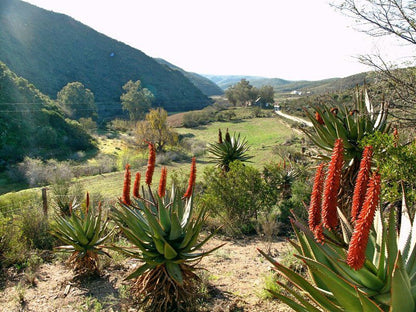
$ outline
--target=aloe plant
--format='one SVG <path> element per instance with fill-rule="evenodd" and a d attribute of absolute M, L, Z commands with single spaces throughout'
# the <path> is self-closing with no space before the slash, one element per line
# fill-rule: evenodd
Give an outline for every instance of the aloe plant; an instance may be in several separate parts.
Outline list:
<path fill-rule="evenodd" d="M 54 248 L 58 251 L 73 253 L 68 260 L 69 264 L 73 267 L 77 275 L 85 275 L 99 273 L 99 260 L 98 255 L 105 255 L 109 256 L 103 249 L 103 243 L 112 235 L 112 231 L 107 231 L 107 226 L 108 222 L 103 220 L 101 204 L 96 208 L 89 203 L 89 196 L 87 192 L 87 198 L 85 208 L 78 204 L 74 203 L 70 206 L 69 212 L 70 216 L 56 216 L 55 221 L 52 225 L 51 234 L 58 238 L 62 243 L 67 244 Z"/>
<path fill-rule="evenodd" d="M 238 160 L 242 162 L 248 161 L 253 157 L 247 154 L 249 148 L 248 143 L 245 138 L 240 138 L 240 134 L 231 136 L 227 130 L 224 141 L 223 141 L 221 130 L 219 130 L 219 138 L 218 142 L 213 143 L 209 144 L 209 152 L 213 155 L 212 158 L 217 162 L 217 166 L 224 170 L 228 172 L 230 169 L 229 164 L 234 161 Z"/>
<path fill-rule="evenodd" d="M 388 109 L 386 102 L 382 102 L 377 110 L 370 101 L 366 87 L 361 90 L 357 88 L 354 98 L 354 103 L 352 106 L 344 105 L 340 105 L 333 107 L 323 104 L 318 104 L 313 106 L 313 112 L 305 111 L 313 125 L 312 130 L 303 128 L 302 130 L 321 151 L 317 158 L 324 160 L 328 160 L 331 156 L 331 152 L 336 140 L 340 138 L 343 142 L 344 152 L 344 164 L 342 170 L 341 190 L 338 196 L 341 200 L 341 209 L 348 217 L 349 211 L 350 201 L 354 187 L 354 182 L 358 173 L 360 159 L 363 149 L 361 143 L 364 138 L 377 132 L 382 133 L 390 131 L 390 123 L 387 121 Z"/>
<path fill-rule="evenodd" d="M 134 289 L 147 305 L 151 309 L 155 311 L 172 311 L 177 309 L 180 305 L 188 303 L 192 300 L 198 285 L 199 278 L 194 272 L 194 264 L 198 263 L 202 258 L 222 246 L 219 246 L 209 251 L 200 250 L 214 234 L 214 232 L 200 241 L 201 230 L 206 217 L 206 210 L 201 210 L 195 215 L 192 196 L 196 172 L 195 159 L 193 159 L 188 189 L 182 197 L 173 186 L 169 195 L 165 193 L 166 180 L 166 170 L 162 169 L 162 173 L 157 194 L 153 193 L 150 186 L 154 167 L 154 150 L 149 143 L 150 154 L 146 180 L 148 191 L 140 193 L 137 188 L 133 190 L 133 199 L 128 195 L 130 182 L 124 182 L 123 197 L 113 211 L 113 218 L 121 231 L 134 247 L 130 248 L 112 246 L 118 251 L 128 256 L 142 261 L 141 265 L 128 275 L 126 279 L 134 279 Z M 130 178 L 129 168 L 126 168 L 126 179 Z M 138 187 L 139 183 L 135 180 L 134 186 Z M 130 198 L 130 203 L 123 199 Z"/>
<path fill-rule="evenodd" d="M 354 98 L 354 103 L 352 107 L 345 105 L 338 105 L 333 107 L 323 104 L 317 104 L 312 107 L 314 113 L 304 110 L 313 125 L 312 131 L 307 129 L 302 129 L 307 136 L 313 141 L 315 145 L 322 149 L 323 153 L 319 155 L 319 158 L 328 160 L 336 139 L 342 139 L 344 143 L 345 153 L 345 163 L 350 166 L 352 162 L 359 162 L 363 149 L 360 145 L 360 143 L 364 137 L 376 132 L 386 132 L 390 130 L 390 125 L 387 121 L 388 108 L 386 102 L 382 102 L 377 111 L 374 107 L 369 98 L 366 87 L 360 91 L 357 87 Z"/>
<path fill-rule="evenodd" d="M 323 165 L 319 166 L 316 177 L 309 210 L 309 226 L 296 217 L 291 221 L 298 241 L 290 241 L 297 251 L 297 257 L 303 261 L 308 269 L 309 279 L 280 264 L 265 253 L 260 251 L 274 266 L 277 272 L 293 285 L 295 289 L 281 282 L 281 286 L 288 292 L 284 293 L 272 293 L 296 311 L 352 311 L 356 312 L 397 311 L 416 311 L 416 222 L 412 222 L 407 207 L 404 194 L 402 199 L 401 222 L 397 229 L 397 216 L 395 210 L 391 208 L 386 219 L 380 207 L 380 175 L 376 172 L 370 173 L 368 151 L 372 149 L 368 147 L 360 166 L 360 175 L 369 175 L 367 182 L 358 181 L 360 192 L 366 196 L 356 196 L 354 218 L 350 221 L 337 207 L 333 207 L 339 223 L 336 227 L 324 227 L 327 216 L 321 212 L 323 188 L 321 186 L 324 173 Z"/>

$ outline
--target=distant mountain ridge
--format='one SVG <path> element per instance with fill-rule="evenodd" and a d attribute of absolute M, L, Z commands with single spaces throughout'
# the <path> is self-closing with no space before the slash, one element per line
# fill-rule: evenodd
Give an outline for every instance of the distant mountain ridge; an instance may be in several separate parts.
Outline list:
<path fill-rule="evenodd" d="M 218 85 L 208 78 L 193 72 L 188 72 L 177 66 L 161 58 L 155 58 L 160 64 L 165 65 L 174 70 L 178 70 L 206 95 L 208 96 L 221 95 L 225 93 Z"/>
<path fill-rule="evenodd" d="M 112 116 L 116 110 L 120 113 L 119 98 L 123 91 L 122 86 L 129 80 L 141 80 L 144 87 L 148 88 L 155 96 L 155 106 L 161 106 L 170 111 L 182 111 L 202 108 L 209 104 L 210 100 L 178 70 L 174 70 L 162 65 L 142 52 L 123 43 L 110 38 L 73 19 L 68 16 L 48 11 L 18 0 L 0 0 L 0 58 L 11 70 L 29 80 L 40 90 L 54 99 L 58 91 L 69 82 L 79 81 L 93 92 L 98 103 L 99 114 Z"/>
<path fill-rule="evenodd" d="M 258 88 L 266 85 L 270 85 L 274 88 L 275 92 L 282 93 L 291 92 L 296 90 L 299 91 L 308 91 L 314 93 L 319 93 L 337 91 L 353 88 L 357 85 L 361 85 L 365 81 L 370 82 L 373 80 L 372 76 L 372 72 L 365 72 L 342 78 L 333 78 L 315 81 L 309 81 L 305 80 L 297 81 L 291 81 L 278 78 L 268 78 L 256 76 L 223 75 L 202 75 L 211 80 L 224 90 L 237 83 L 242 79 L 245 79 L 249 81 L 251 85 Z"/>

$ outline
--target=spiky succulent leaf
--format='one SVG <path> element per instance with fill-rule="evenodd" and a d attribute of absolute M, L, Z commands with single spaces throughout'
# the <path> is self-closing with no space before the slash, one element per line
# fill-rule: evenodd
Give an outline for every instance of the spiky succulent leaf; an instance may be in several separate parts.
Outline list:
<path fill-rule="evenodd" d="M 87 251 L 97 254 L 107 254 L 101 250 L 102 245 L 113 233 L 113 231 L 107 231 L 108 221 L 103 221 L 102 212 L 100 208 L 96 211 L 92 206 L 86 212 L 73 210 L 71 216 L 56 216 L 55 221 L 52 226 L 51 233 L 65 244 L 68 245 L 60 246 L 54 249 L 67 252 L 78 252 L 77 258 L 81 258 L 87 254 Z"/>
<path fill-rule="evenodd" d="M 127 278 L 134 278 L 142 274 L 147 270 L 151 270 L 163 265 L 171 278 L 178 284 L 183 284 L 183 278 L 180 265 L 197 261 L 219 247 L 213 249 L 209 251 L 201 251 L 201 249 L 212 236 L 210 234 L 207 238 L 200 240 L 201 229 L 205 219 L 206 212 L 202 210 L 195 217 L 193 213 L 193 204 L 192 195 L 190 198 L 181 200 L 179 195 L 172 186 L 171 198 L 165 197 L 163 201 L 158 195 L 154 196 L 155 202 L 141 198 L 134 199 L 134 204 L 130 206 L 120 203 L 113 211 L 113 217 L 119 228 L 124 233 L 126 237 L 140 252 L 134 253 L 124 250 L 126 247 L 116 246 L 111 247 L 114 249 L 144 261 L 146 265 L 128 276 Z"/>

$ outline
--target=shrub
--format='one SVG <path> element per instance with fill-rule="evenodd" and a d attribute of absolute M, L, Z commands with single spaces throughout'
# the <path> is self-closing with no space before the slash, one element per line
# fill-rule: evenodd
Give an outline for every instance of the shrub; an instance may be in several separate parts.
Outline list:
<path fill-rule="evenodd" d="M 50 250 L 54 247 L 55 240 L 50 233 L 50 228 L 48 220 L 44 215 L 42 210 L 36 206 L 33 207 L 29 206 L 21 210 L 20 221 L 17 223 L 20 228 L 22 232 L 23 237 L 28 247 L 33 248 L 44 250 Z"/>
<path fill-rule="evenodd" d="M 226 174 L 218 168 L 207 168 L 204 173 L 205 188 L 203 196 L 201 198 L 200 205 L 209 211 L 215 216 L 222 218 L 225 224 L 225 230 L 231 234 L 247 234 L 253 232 L 254 228 L 253 219 L 256 219 L 257 215 L 262 207 L 262 181 L 260 172 L 252 166 L 246 166 L 239 161 L 230 162 L 230 169 Z"/>
<path fill-rule="evenodd" d="M 25 243 L 22 237 L 22 232 L 16 224 L 14 224 L 11 217 L 5 217 L 0 212 L 0 268 L 8 267 L 14 264 L 20 264 L 24 262 L 26 258 L 27 254 L 27 248 Z"/>

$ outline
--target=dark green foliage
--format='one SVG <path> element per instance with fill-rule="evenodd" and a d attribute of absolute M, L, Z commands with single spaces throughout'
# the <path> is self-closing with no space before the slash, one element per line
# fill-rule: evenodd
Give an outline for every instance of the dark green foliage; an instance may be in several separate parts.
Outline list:
<path fill-rule="evenodd" d="M 262 207 L 262 181 L 260 172 L 252 166 L 246 166 L 239 161 L 235 161 L 230 164 L 230 169 L 226 174 L 218 168 L 207 168 L 204 173 L 205 190 L 200 203 L 202 207 L 207 208 L 210 213 L 222 219 L 225 225 L 225 230 L 231 234 L 247 234 L 254 231 L 254 221 L 258 213 Z"/>
<path fill-rule="evenodd" d="M 58 157 L 66 157 L 75 152 L 81 150 L 90 150 L 95 148 L 91 138 L 81 127 L 77 122 L 64 119 L 60 111 L 49 98 L 41 93 L 31 84 L 26 80 L 17 76 L 7 68 L 4 64 L 0 62 L 0 155 L 0 167 L 20 161 L 26 156 L 47 158 Z"/>
<path fill-rule="evenodd" d="M 303 203 L 308 202 L 310 193 L 309 176 L 303 168 L 290 165 L 271 163 L 265 166 L 261 172 L 252 166 L 245 165 L 238 161 L 230 163 L 230 170 L 225 173 L 217 168 L 207 168 L 204 173 L 203 184 L 203 194 L 198 204 L 208 209 L 212 215 L 220 219 L 224 225 L 225 231 L 229 234 L 249 234 L 255 229 L 263 234 L 266 227 L 275 227 L 274 233 L 285 234 L 289 230 L 290 222 L 289 218 L 291 209 L 304 218 L 306 214 Z"/>
<path fill-rule="evenodd" d="M 247 106 L 252 105 L 256 100 L 258 96 L 258 90 L 252 86 L 248 80 L 242 79 L 240 82 L 230 87 L 225 91 L 225 95 L 232 105 Z"/>
<path fill-rule="evenodd" d="M 134 82 L 130 80 L 122 86 L 124 91 L 120 98 L 123 110 L 127 110 L 132 121 L 137 121 L 143 118 L 150 108 L 152 103 L 154 100 L 154 96 L 147 88 L 143 88 L 140 79 Z"/>
<path fill-rule="evenodd" d="M 213 155 L 212 158 L 217 162 L 217 166 L 225 172 L 229 170 L 230 163 L 237 160 L 241 162 L 249 161 L 253 156 L 248 155 L 247 153 L 249 149 L 248 143 L 245 138 L 241 138 L 239 133 L 237 137 L 234 133 L 231 138 L 227 128 L 227 132 L 223 141 L 221 137 L 218 142 L 212 143 L 209 146 L 209 152 Z M 219 129 L 219 138 L 221 136 L 221 132 Z"/>
<path fill-rule="evenodd" d="M 400 202 L 402 198 L 402 182 L 405 190 L 405 194 L 409 207 L 412 208 L 412 216 L 414 213 L 416 198 L 416 165 L 416 146 L 414 141 L 412 140 L 404 144 L 399 142 L 399 137 L 395 138 L 393 134 L 389 134 L 377 132 L 364 139 L 361 143 L 362 146 L 371 145 L 374 149 L 374 167 L 378 168 L 383 179 L 382 186 L 383 198 L 390 202 Z"/>
<path fill-rule="evenodd" d="M 122 86 L 129 80 L 141 80 L 144 87 L 148 88 L 155 96 L 155 105 L 163 107 L 169 111 L 182 111 L 202 108 L 210 103 L 209 99 L 186 78 L 181 72 L 169 69 L 143 53 L 127 45 L 112 39 L 82 24 L 67 16 L 44 10 L 18 0 L 1 0 L 0 5 L 0 59 L 8 65 L 13 71 L 31 81 L 44 93 L 52 97 L 69 82 L 79 81 L 94 93 L 98 108 L 98 113 L 100 117 L 120 115 L 122 113 L 119 98 L 122 93 Z"/>
<path fill-rule="evenodd" d="M 87 118 L 97 118 L 97 108 L 95 102 L 93 93 L 88 89 L 80 82 L 70 82 L 60 90 L 57 95 L 57 100 L 59 104 L 70 118 L 78 120 L 82 117 Z"/>

